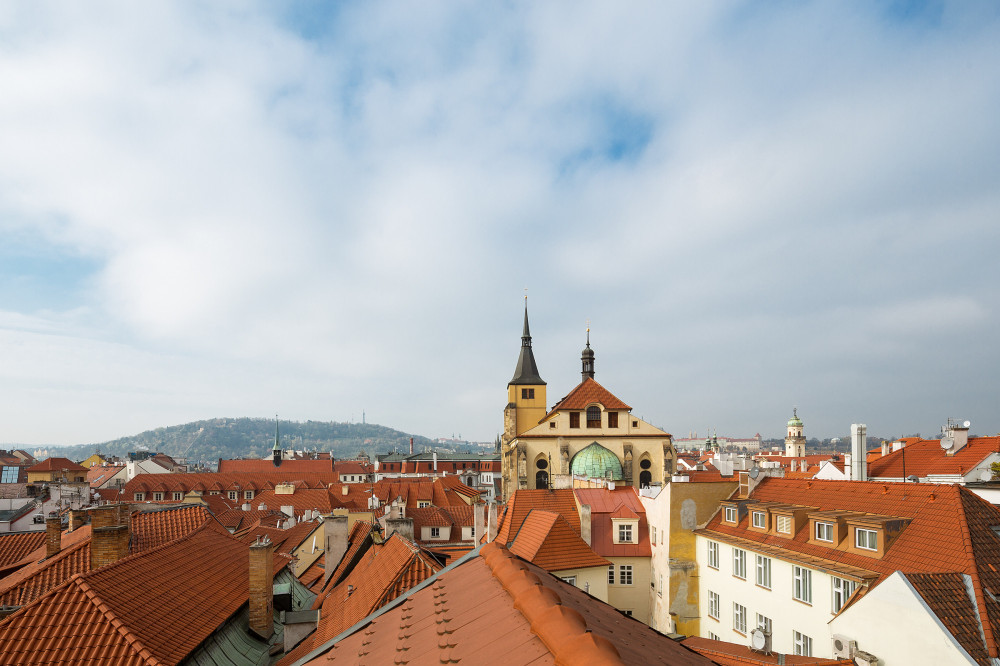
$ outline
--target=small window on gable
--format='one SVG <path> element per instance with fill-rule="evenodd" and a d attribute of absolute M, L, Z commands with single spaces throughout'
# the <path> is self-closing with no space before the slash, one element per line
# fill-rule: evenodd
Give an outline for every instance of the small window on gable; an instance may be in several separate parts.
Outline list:
<path fill-rule="evenodd" d="M 636 420 L 632 420 L 632 427 L 634 428 L 638 428 L 638 421 Z"/>
<path fill-rule="evenodd" d="M 432 539 L 440 538 L 440 528 L 438 527 L 431 527 L 430 531 L 430 535 Z"/>
<path fill-rule="evenodd" d="M 426 508 L 430 506 L 430 502 L 428 501 L 418 501 L 417 503 L 417 507 L 420 508 Z"/>
<path fill-rule="evenodd" d="M 611 411 L 613 412 L 608 412 L 608 428 L 618 428 L 618 412 Z"/>
<path fill-rule="evenodd" d="M 556 428 L 556 422 L 554 421 L 550 421 L 549 425 L 550 429 L 552 429 Z"/>
<path fill-rule="evenodd" d="M 580 428 L 580 412 L 569 412 L 569 428 Z"/>
<path fill-rule="evenodd" d="M 183 496 L 183 492 L 173 492 L 172 497 L 173 501 L 178 501 L 182 500 Z"/>
<path fill-rule="evenodd" d="M 153 500 L 156 501 L 162 501 L 163 499 L 163 493 L 161 492 L 155 492 L 153 495 Z"/>
<path fill-rule="evenodd" d="M 601 428 L 601 412 L 599 407 L 595 406 L 591 406 L 587 408 L 587 428 Z"/>

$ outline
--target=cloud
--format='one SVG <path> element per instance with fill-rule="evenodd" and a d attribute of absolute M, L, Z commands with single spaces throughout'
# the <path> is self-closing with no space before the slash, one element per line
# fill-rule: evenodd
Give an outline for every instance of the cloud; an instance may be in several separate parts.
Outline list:
<path fill-rule="evenodd" d="M 815 414 L 815 434 L 840 433 L 857 409 L 855 385 L 905 377 L 912 387 L 935 380 L 950 364 L 926 362 L 944 351 L 967 375 L 955 400 L 980 410 L 996 360 L 986 333 L 995 325 L 999 133 L 993 118 L 1000 96 L 996 13 L 955 3 L 927 12 L 814 3 L 792 7 L 575 3 L 499 8 L 460 3 L 411 9 L 394 5 L 267 5 L 101 4 L 79 9 L 36 2 L 0 10 L 0 240 L 33 237 L 32 257 L 71 257 L 65 272 L 28 268 L 26 245 L 8 245 L 10 288 L 0 294 L 12 322 L 1 326 L 40 363 L 49 345 L 59 349 L 65 373 L 46 365 L 46 385 L 83 405 L 109 390 L 92 372 L 72 371 L 77 353 L 119 368 L 131 418 L 75 411 L 76 429 L 48 429 L 43 441 L 73 441 L 198 415 L 296 412 L 307 418 L 346 419 L 366 408 L 372 420 L 430 435 L 457 432 L 489 441 L 501 426 L 499 406 L 519 346 L 521 289 L 529 286 L 539 362 L 555 399 L 574 386 L 585 319 L 592 319 L 603 383 L 669 430 L 680 432 L 712 424 L 739 434 L 779 435 L 789 402 Z M 912 388 L 906 398 L 863 391 L 869 405 L 882 405 L 886 430 L 932 430 L 941 394 Z M 45 400 L 22 397 L 17 436 L 30 442 Z M 23 382 L 29 371 L 20 365 L 1 376 Z M 184 376 L 212 390 L 190 393 Z"/>

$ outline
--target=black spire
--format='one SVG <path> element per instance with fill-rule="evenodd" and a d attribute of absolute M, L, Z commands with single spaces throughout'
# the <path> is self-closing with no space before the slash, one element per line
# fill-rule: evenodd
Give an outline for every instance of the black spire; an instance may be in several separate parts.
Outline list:
<path fill-rule="evenodd" d="M 508 385 L 543 385 L 546 383 L 540 378 L 533 354 L 528 321 L 527 306 L 527 297 L 525 297 L 525 309 L 521 348 L 514 375 Z"/>
<path fill-rule="evenodd" d="M 280 466 L 282 458 L 282 451 L 280 447 L 278 416 L 276 414 L 275 438 L 272 450 L 273 464 L 276 466 Z"/>
<path fill-rule="evenodd" d="M 594 363 L 595 355 L 593 350 L 591 349 L 589 341 L 589 326 L 587 329 L 587 338 L 586 345 L 582 353 L 581 359 L 582 363 L 582 380 L 586 380 L 588 377 L 592 379 L 594 378 L 595 370 Z"/>

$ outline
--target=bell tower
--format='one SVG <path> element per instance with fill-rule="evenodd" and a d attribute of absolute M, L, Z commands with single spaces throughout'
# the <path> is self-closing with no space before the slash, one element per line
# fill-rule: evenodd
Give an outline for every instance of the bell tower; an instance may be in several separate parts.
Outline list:
<path fill-rule="evenodd" d="M 797 416 L 797 408 L 793 408 L 793 417 L 787 423 L 787 434 L 785 440 L 785 455 L 792 457 L 801 457 L 805 456 L 805 446 L 806 440 L 803 433 L 803 423 Z"/>
<path fill-rule="evenodd" d="M 509 442 L 523 432 L 537 425 L 546 414 L 546 383 L 539 375 L 533 354 L 527 311 L 527 298 L 525 295 L 525 307 L 521 349 L 513 377 L 508 384 L 508 402 L 505 412 L 505 440 Z"/>

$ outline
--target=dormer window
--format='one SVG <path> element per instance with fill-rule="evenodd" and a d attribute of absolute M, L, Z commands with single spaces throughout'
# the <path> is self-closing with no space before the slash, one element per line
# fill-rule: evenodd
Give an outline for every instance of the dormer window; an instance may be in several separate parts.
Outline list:
<path fill-rule="evenodd" d="M 779 533 L 786 534 L 792 534 L 792 519 L 790 516 L 780 515 L 776 517 L 776 529 Z"/>
<path fill-rule="evenodd" d="M 752 523 L 753 527 L 761 529 L 766 529 L 766 513 L 762 511 L 752 511 Z"/>
<path fill-rule="evenodd" d="M 426 508 L 430 506 L 430 502 L 428 501 L 422 501 L 418 500 L 417 504 L 417 508 Z"/>
<path fill-rule="evenodd" d="M 878 546 L 877 531 L 868 529 L 856 528 L 855 534 L 856 538 L 856 547 L 861 549 L 874 551 L 878 551 Z"/>
<path fill-rule="evenodd" d="M 591 406 L 587 408 L 587 428 L 601 428 L 601 412 L 599 406 Z"/>
<path fill-rule="evenodd" d="M 618 525 L 618 541 L 622 543 L 633 543 L 633 525 L 630 523 L 623 523 Z"/>
<path fill-rule="evenodd" d="M 815 539 L 818 541 L 828 542 L 833 543 L 833 524 L 824 522 L 815 522 Z"/>
<path fill-rule="evenodd" d="M 734 506 L 725 506 L 725 521 L 731 523 L 737 523 L 737 508 Z"/>

